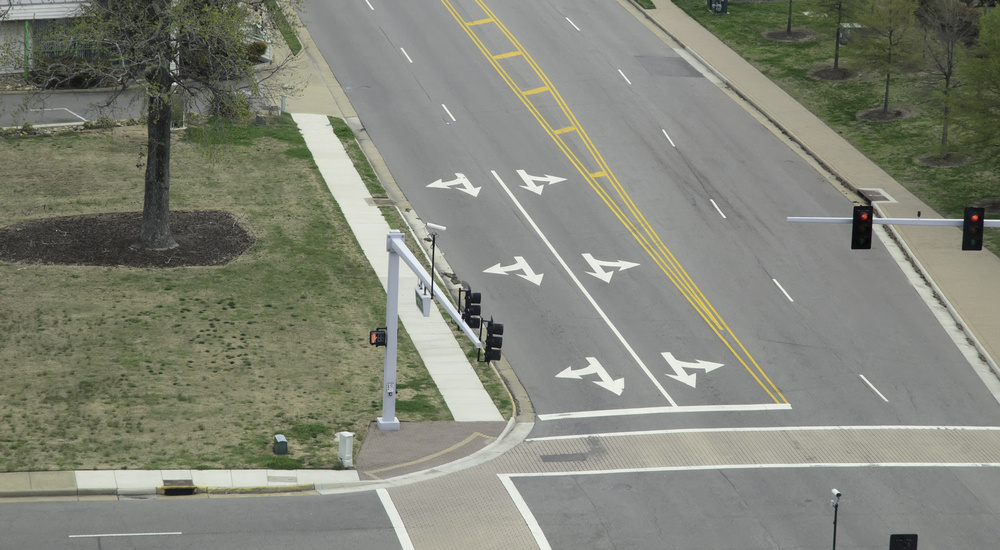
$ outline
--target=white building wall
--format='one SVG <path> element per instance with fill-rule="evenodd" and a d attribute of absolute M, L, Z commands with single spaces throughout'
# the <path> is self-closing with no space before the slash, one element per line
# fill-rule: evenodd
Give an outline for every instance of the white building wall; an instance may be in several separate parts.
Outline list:
<path fill-rule="evenodd" d="M 24 60 L 24 45 L 25 25 L 25 21 L 0 21 L 0 74 L 7 74 L 21 72 Z"/>

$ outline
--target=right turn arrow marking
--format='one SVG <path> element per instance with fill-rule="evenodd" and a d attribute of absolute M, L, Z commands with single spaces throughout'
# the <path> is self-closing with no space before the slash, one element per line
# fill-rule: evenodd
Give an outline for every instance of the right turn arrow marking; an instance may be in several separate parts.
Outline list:
<path fill-rule="evenodd" d="M 663 352 L 662 354 L 675 373 L 666 375 L 691 387 L 696 387 L 696 372 L 688 373 L 683 369 L 697 369 L 704 370 L 706 373 L 723 366 L 723 364 L 698 360 L 694 362 L 686 362 L 678 360 L 669 352 Z"/>

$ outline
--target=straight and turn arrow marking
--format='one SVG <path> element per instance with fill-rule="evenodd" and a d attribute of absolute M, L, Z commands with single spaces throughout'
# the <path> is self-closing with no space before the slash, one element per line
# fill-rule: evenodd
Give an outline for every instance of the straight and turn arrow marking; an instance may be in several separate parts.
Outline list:
<path fill-rule="evenodd" d="M 514 255 L 515 263 L 508 266 L 503 266 L 499 263 L 485 270 L 484 273 L 499 274 L 503 275 L 512 272 L 521 271 L 524 273 L 518 273 L 519 276 L 535 284 L 540 286 L 543 277 L 542 273 L 535 273 L 531 268 L 523 257 Z"/>
<path fill-rule="evenodd" d="M 698 360 L 694 362 L 686 362 L 678 360 L 669 352 L 663 352 L 662 354 L 675 373 L 666 375 L 691 387 L 696 387 L 696 373 L 688 373 L 683 369 L 699 369 L 703 370 L 707 373 L 718 368 L 723 366 L 723 364 Z"/>
<path fill-rule="evenodd" d="M 622 271 L 640 265 L 640 264 L 622 260 L 614 261 L 604 261 L 595 259 L 592 255 L 588 253 L 581 254 L 594 271 L 588 273 L 607 283 L 609 283 L 616 269 Z M 604 271 L 601 267 L 607 267 L 614 268 L 610 271 Z"/>
<path fill-rule="evenodd" d="M 558 373 L 556 377 L 560 378 L 581 379 L 585 376 L 594 374 L 598 374 L 599 380 L 593 380 L 593 383 L 620 396 L 624 388 L 624 378 L 612 379 L 605 369 L 595 357 L 586 357 L 589 366 L 574 370 L 571 366 Z"/>
<path fill-rule="evenodd" d="M 455 173 L 456 179 L 448 181 L 444 181 L 441 179 L 434 181 L 426 187 L 433 188 L 449 189 L 455 186 L 460 186 L 457 189 L 474 197 L 477 197 L 482 187 L 474 187 L 465 175 L 461 173 Z"/>
<path fill-rule="evenodd" d="M 524 182 L 526 184 L 521 187 L 540 195 L 544 188 L 544 184 L 540 185 L 535 182 L 538 182 L 552 184 L 566 180 L 566 178 L 548 175 L 540 176 L 532 176 L 526 173 L 526 171 L 518 169 L 517 172 Z"/>

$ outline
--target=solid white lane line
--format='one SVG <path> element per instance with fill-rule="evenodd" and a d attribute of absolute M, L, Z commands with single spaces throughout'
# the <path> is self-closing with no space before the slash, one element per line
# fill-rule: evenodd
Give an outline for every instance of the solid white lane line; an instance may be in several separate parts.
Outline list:
<path fill-rule="evenodd" d="M 413 61 L 407 53 L 404 48 L 400 47 L 400 49 L 408 61 L 409 61 L 412 65 Z"/>
<path fill-rule="evenodd" d="M 859 374 L 859 376 L 866 385 L 885 402 L 888 402 L 888 399 L 868 380 L 863 374 Z"/>
<path fill-rule="evenodd" d="M 577 27 L 567 16 L 566 19 L 577 31 L 580 31 L 579 27 Z"/>
<path fill-rule="evenodd" d="M 721 209 L 714 200 L 715 199 L 710 199 L 711 204 L 712 204 L 724 220 L 725 218 L 726 220 L 726 216 Z"/>
<path fill-rule="evenodd" d="M 445 104 L 441 104 L 441 105 L 445 111 L 452 120 L 452 121 L 456 121 L 455 117 L 452 114 Z"/>
<path fill-rule="evenodd" d="M 628 84 L 630 85 L 632 84 L 631 82 L 625 75 L 621 69 L 618 70 L 618 71 Z"/>
<path fill-rule="evenodd" d="M 509 475 L 503 474 L 498 474 L 498 476 L 524 520 L 533 536 L 540 550 L 551 550 L 551 547 L 546 538 L 541 528 L 526 502 L 514 485 Z"/>
<path fill-rule="evenodd" d="M 623 336 L 582 284 L 540 229 L 503 181 L 496 171 L 491 171 L 495 178 L 524 217 L 569 276 L 613 333 L 619 340 L 626 350 L 641 368 L 672 407 L 677 407 L 676 403 L 663 387 Z"/>
<path fill-rule="evenodd" d="M 791 405 L 784 403 L 763 404 L 731 405 L 701 406 L 679 406 L 611 409 L 542 414 L 535 415 L 539 421 L 590 418 L 602 418 L 622 416 L 644 415 L 674 413 L 709 412 L 746 412 L 784 410 L 791 410 Z"/>
<path fill-rule="evenodd" d="M 183 533 L 181 532 L 148 532 L 146 533 L 114 533 L 98 534 L 76 535 L 69 535 L 68 538 L 92 538 L 115 537 L 126 537 L 149 536 L 180 535 Z"/>
<path fill-rule="evenodd" d="M 661 128 L 661 130 L 672 146 L 676 148 L 676 146 L 672 139 L 670 137 L 666 130 Z"/>
<path fill-rule="evenodd" d="M 937 463 L 875 462 L 873 463 L 805 463 L 741 464 L 707 465 L 660 467 L 636 468 L 628 468 L 609 470 L 564 471 L 546 472 L 531 472 L 511 474 L 504 474 L 509 477 L 547 477 L 570 476 L 585 476 L 630 473 L 652 473 L 713 470 L 745 470 L 815 468 L 891 468 L 995 468 L 1000 467 L 1000 463 Z"/>
<path fill-rule="evenodd" d="M 777 280 L 772 278 L 772 280 L 774 283 L 782 292 L 790 302 L 795 302 L 792 298 L 788 293 Z"/>
<path fill-rule="evenodd" d="M 372 5 L 369 1 L 370 0 L 365 0 L 366 3 L 371 10 L 374 11 L 374 7 Z"/>
<path fill-rule="evenodd" d="M 692 433 L 764 432 L 787 431 L 857 431 L 888 430 L 903 431 L 921 430 L 980 431 L 1000 431 L 1000 427 L 992 426 L 930 426 L 908 425 L 863 425 L 859 426 L 785 426 L 720 428 L 693 428 L 614 432 L 579 434 L 530 438 L 525 439 L 526 442 L 596 438 L 604 438 Z"/>
<path fill-rule="evenodd" d="M 388 516 L 403 550 L 414 550 L 414 547 L 409 537 L 401 518 L 386 489 L 379 487 L 376 491 Z"/>

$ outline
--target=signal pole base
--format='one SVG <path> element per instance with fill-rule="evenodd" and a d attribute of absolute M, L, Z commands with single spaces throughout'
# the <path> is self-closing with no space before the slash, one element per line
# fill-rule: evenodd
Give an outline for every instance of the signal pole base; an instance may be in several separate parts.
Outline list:
<path fill-rule="evenodd" d="M 387 421 L 382 418 L 384 417 L 377 417 L 377 425 L 380 430 L 387 431 L 396 431 L 400 430 L 400 423 L 396 417 L 393 417 L 391 421 Z"/>

